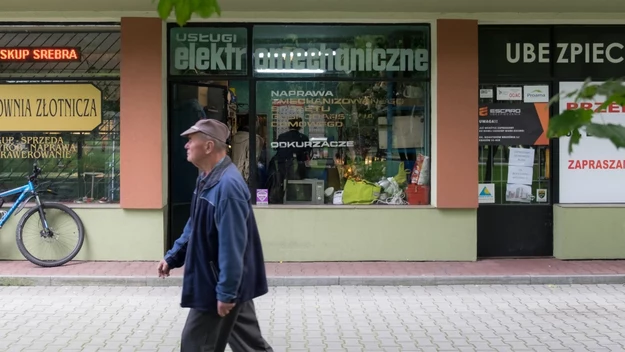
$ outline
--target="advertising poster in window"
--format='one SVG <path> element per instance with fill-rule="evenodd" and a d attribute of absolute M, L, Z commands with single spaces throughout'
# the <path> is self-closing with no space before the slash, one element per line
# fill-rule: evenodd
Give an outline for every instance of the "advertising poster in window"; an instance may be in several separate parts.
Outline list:
<path fill-rule="evenodd" d="M 568 148 L 570 137 L 566 136 L 560 138 L 560 159 L 559 163 L 560 179 L 560 203 L 625 203 L 625 188 L 622 183 L 625 178 L 625 149 L 618 150 L 609 140 L 595 138 L 581 131 L 582 137 L 578 145 L 573 147 L 573 151 L 569 155 Z M 581 107 L 595 110 L 593 122 L 598 123 L 625 125 L 625 115 L 624 108 L 615 104 L 611 105 L 604 111 L 597 111 L 598 106 L 602 104 L 605 97 L 597 95 L 593 101 L 575 102 L 575 97 L 565 98 L 564 94 L 580 89 L 584 82 L 561 82 L 560 87 L 560 92 L 562 96 L 560 103 L 560 112 Z"/>
<path fill-rule="evenodd" d="M 479 118 L 479 145 L 548 145 L 549 141 L 546 135 L 549 119 L 549 114 L 548 103 L 519 103 L 498 103 L 480 104 L 478 112 Z"/>

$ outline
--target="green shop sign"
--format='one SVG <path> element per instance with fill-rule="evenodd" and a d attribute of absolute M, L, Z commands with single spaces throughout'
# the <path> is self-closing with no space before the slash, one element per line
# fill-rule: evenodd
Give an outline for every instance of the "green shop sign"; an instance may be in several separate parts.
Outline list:
<path fill-rule="evenodd" d="M 387 34 L 369 34 L 358 36 L 346 34 L 344 28 L 328 26 L 322 29 L 338 34 L 329 36 L 307 35 L 311 31 L 309 26 L 303 26 L 308 33 L 296 35 L 290 33 L 287 29 L 278 36 L 274 34 L 264 35 L 265 28 L 271 30 L 271 26 L 254 26 L 253 63 L 254 74 L 282 74 L 305 73 L 336 75 L 352 75 L 356 73 L 370 73 L 378 77 L 380 73 L 427 73 L 430 67 L 428 45 L 429 33 L 421 27 L 415 26 L 416 30 L 404 29 L 399 35 L 391 31 L 393 27 L 385 27 Z M 247 75 L 248 45 L 247 30 L 243 28 L 188 28 L 173 27 L 170 33 L 170 74 L 175 75 Z M 298 42 L 294 41 L 292 37 L 302 37 Z M 280 31 L 280 27 L 272 32 Z"/>
<path fill-rule="evenodd" d="M 170 74 L 175 75 L 187 75 L 228 74 L 245 75 L 247 62 L 247 32 L 245 28 L 182 28 L 176 27 L 171 29 L 170 34 Z"/>

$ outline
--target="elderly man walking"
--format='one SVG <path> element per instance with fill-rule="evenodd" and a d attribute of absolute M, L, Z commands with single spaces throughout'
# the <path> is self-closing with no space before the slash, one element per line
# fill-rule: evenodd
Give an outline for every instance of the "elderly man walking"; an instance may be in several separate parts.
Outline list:
<path fill-rule="evenodd" d="M 188 138 L 185 147 L 188 161 L 195 165 L 202 173 L 198 178 L 192 200 L 190 217 L 180 237 L 158 265 L 159 277 L 168 277 L 171 269 L 184 266 L 184 273 L 181 306 L 190 309 L 182 334 L 181 352 L 223 352 L 229 342 L 233 352 L 256 351 L 274 351 L 263 337 L 257 320 L 253 299 L 267 293 L 268 289 L 261 241 L 252 209 L 250 192 L 240 173 L 227 154 L 228 149 L 229 129 L 225 124 L 213 119 L 202 119 L 181 135 Z"/>

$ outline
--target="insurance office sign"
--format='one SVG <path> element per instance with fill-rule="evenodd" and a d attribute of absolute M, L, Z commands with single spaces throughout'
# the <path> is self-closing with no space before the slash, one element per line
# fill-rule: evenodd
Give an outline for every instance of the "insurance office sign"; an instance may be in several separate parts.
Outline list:
<path fill-rule="evenodd" d="M 90 132 L 102 123 L 102 92 L 92 84 L 1 84 L 0 89 L 0 132 L 58 132 L 62 131 L 81 132 Z"/>

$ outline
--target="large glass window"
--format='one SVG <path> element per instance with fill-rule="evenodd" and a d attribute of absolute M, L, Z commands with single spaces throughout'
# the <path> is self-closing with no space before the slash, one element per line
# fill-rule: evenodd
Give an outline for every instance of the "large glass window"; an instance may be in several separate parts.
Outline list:
<path fill-rule="evenodd" d="M 23 185 L 35 161 L 43 170 L 40 181 L 45 182 L 58 194 L 41 194 L 46 199 L 68 203 L 118 203 L 120 199 L 119 186 L 119 159 L 120 93 L 119 89 L 120 35 L 118 27 L 100 26 L 78 28 L 70 26 L 41 26 L 33 27 L 0 27 L 0 47 L 18 49 L 13 53 L 30 50 L 31 56 L 21 61 L 17 56 L 10 57 L 0 55 L 0 87 L 5 93 L 0 104 L 0 116 L 3 122 L 0 126 L 0 189 L 5 190 Z"/>
<path fill-rule="evenodd" d="M 430 30 L 428 25 L 291 25 L 197 25 L 182 28 L 171 26 L 169 34 L 169 75 L 188 82 L 202 82 L 228 87 L 228 123 L 233 132 L 231 156 L 256 197 L 257 205 L 376 205 L 426 205 L 430 203 Z"/>
<path fill-rule="evenodd" d="M 381 204 L 394 205 L 429 205 L 430 168 L 429 71 L 429 26 L 365 26 L 259 25 L 253 29 L 254 75 L 259 79 L 256 83 L 257 132 L 262 137 L 262 151 L 258 167 L 257 201 L 265 198 L 268 204 L 331 205 Z"/>
<path fill-rule="evenodd" d="M 263 153 L 259 169 L 260 180 L 258 188 L 267 192 L 270 204 L 428 204 L 430 152 L 428 108 L 428 89 L 426 83 L 413 81 L 400 83 L 385 81 L 370 82 L 356 81 L 327 81 L 323 82 L 297 81 L 262 81 L 257 83 L 257 111 L 260 117 L 257 130 L 264 140 Z"/>

